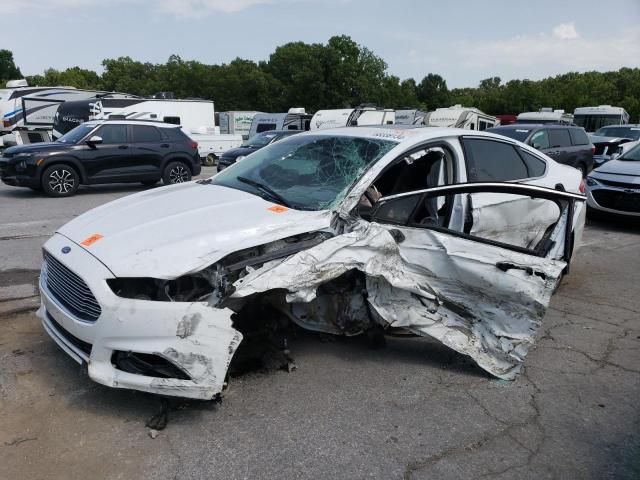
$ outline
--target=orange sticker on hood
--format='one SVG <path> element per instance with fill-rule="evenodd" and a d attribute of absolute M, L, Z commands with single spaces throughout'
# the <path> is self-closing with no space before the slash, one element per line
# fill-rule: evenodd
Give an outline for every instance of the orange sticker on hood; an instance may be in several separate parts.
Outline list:
<path fill-rule="evenodd" d="M 83 246 L 88 247 L 95 243 L 104 237 L 103 236 L 103 235 L 97 233 L 90 236 L 81 242 L 82 247 Z"/>
<path fill-rule="evenodd" d="M 282 213 L 288 211 L 289 209 L 283 206 L 279 205 L 274 205 L 271 207 L 267 209 L 270 211 L 276 213 Z"/>

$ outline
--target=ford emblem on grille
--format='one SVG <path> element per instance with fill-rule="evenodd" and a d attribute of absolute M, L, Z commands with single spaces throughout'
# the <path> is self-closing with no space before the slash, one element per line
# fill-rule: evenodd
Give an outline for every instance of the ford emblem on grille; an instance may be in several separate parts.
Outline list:
<path fill-rule="evenodd" d="M 63 246 L 65 247 L 62 247 L 61 252 L 64 254 L 66 254 L 70 252 L 71 251 L 71 247 L 67 246 Z"/>

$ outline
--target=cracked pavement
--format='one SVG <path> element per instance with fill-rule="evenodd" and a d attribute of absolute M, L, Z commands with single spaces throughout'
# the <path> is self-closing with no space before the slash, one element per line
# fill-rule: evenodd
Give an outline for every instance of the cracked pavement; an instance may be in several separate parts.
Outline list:
<path fill-rule="evenodd" d="M 257 372 L 233 379 L 222 402 L 172 402 L 168 427 L 152 440 L 144 422 L 161 408 L 158 398 L 141 393 L 111 390 L 93 383 L 44 333 L 28 304 L 14 304 L 17 297 L 29 298 L 40 261 L 40 246 L 55 228 L 82 211 L 138 189 L 134 187 L 94 187 L 73 198 L 54 201 L 30 192 L 2 186 L 0 190 L 0 294 L 0 462 L 3 478 L 46 478 L 85 479 L 88 471 L 96 478 L 175 478 L 240 479 L 261 478 L 508 479 L 640 479 L 640 251 L 640 226 L 617 222 L 588 222 L 582 249 L 552 302 L 535 346 L 527 355 L 525 371 L 514 383 L 493 379 L 464 357 L 429 339 L 389 338 L 385 349 L 372 350 L 363 338 L 327 338 L 303 332 L 289 347 L 298 367 L 295 372 Z"/>

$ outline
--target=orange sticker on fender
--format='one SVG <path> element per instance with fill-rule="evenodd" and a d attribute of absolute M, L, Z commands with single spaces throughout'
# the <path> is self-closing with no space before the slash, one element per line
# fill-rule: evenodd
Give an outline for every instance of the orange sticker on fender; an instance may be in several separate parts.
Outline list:
<path fill-rule="evenodd" d="M 95 243 L 104 237 L 100 234 L 94 234 L 82 241 L 81 244 L 83 246 L 88 247 Z"/>
<path fill-rule="evenodd" d="M 283 206 L 279 205 L 274 205 L 271 207 L 267 209 L 270 211 L 276 213 L 282 213 L 288 211 L 289 209 Z"/>

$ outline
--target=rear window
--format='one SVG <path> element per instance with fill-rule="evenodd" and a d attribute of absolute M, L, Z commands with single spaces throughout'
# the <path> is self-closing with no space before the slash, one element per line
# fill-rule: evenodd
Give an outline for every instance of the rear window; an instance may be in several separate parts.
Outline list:
<path fill-rule="evenodd" d="M 502 128 L 498 127 L 496 128 L 489 128 L 485 131 L 492 133 L 505 136 L 519 141 L 524 142 L 530 134 L 532 130 L 527 128 Z"/>
<path fill-rule="evenodd" d="M 528 178 L 529 176 L 527 166 L 521 156 L 519 155 L 514 146 L 498 141 L 479 139 L 465 139 L 464 143 L 465 155 L 467 159 L 467 166 L 469 181 L 474 182 L 507 181 Z"/>
<path fill-rule="evenodd" d="M 161 130 L 170 138 L 168 139 L 179 141 L 184 141 L 186 137 L 187 138 L 188 138 L 180 128 L 165 128 Z"/>
<path fill-rule="evenodd" d="M 550 148 L 563 147 L 568 147 L 572 145 L 571 140 L 568 129 L 553 129 L 553 128 L 548 131 L 550 146 Z"/>
<path fill-rule="evenodd" d="M 157 128 L 150 126 L 146 126 L 142 125 L 140 126 L 133 126 L 133 143 L 142 143 L 159 142 L 163 139 Z"/>
<path fill-rule="evenodd" d="M 583 129 L 575 128 L 570 130 L 571 138 L 573 145 L 589 145 L 589 140 L 586 133 Z"/>

